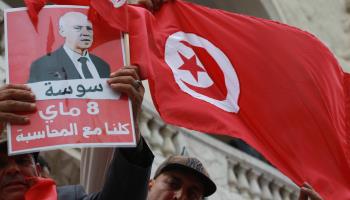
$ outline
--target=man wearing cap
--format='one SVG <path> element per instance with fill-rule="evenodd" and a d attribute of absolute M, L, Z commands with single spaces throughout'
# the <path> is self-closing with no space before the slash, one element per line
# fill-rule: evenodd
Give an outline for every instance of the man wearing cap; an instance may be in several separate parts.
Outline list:
<path fill-rule="evenodd" d="M 211 180 L 207 171 L 204 167 L 202 163 L 196 158 L 183 156 L 171 156 L 161 164 L 155 173 L 154 179 L 149 182 L 149 189 L 148 200 L 173 200 L 177 199 L 186 200 L 200 200 L 212 194 L 216 191 L 216 187 L 215 183 Z"/>
<path fill-rule="evenodd" d="M 149 187 L 148 200 L 200 200 L 213 194 L 216 190 L 216 185 L 211 179 L 207 171 L 201 162 L 196 158 L 184 156 L 171 156 L 160 165 L 156 171 L 153 179 L 149 183 Z M 321 196 L 308 184 L 304 183 L 300 190 L 299 200 L 323 200 Z"/>
<path fill-rule="evenodd" d="M 105 182 L 101 191 L 93 194 L 87 195 L 82 187 L 77 185 L 72 186 L 56 187 L 52 180 L 38 178 L 40 169 L 35 160 L 37 154 L 27 154 L 11 156 L 7 156 L 7 142 L 3 140 L 0 143 L 0 200 L 41 200 L 46 199 L 40 195 L 48 195 L 49 199 L 70 200 L 142 200 L 147 198 L 147 185 L 150 175 L 150 171 L 154 156 L 140 135 L 138 128 L 137 119 L 140 113 L 144 90 L 143 86 L 138 84 L 139 80 L 137 67 L 133 66 L 127 66 L 113 73 L 108 81 L 109 85 L 113 90 L 127 94 L 132 101 L 136 133 L 137 148 L 130 148 L 116 149 L 107 173 Z M 36 112 L 35 97 L 29 88 L 24 85 L 6 85 L 0 89 L 0 128 L 0 133 L 2 132 L 4 123 L 21 124 L 29 124 L 29 119 L 23 113 Z M 38 185 L 45 188 L 36 193 Z"/>

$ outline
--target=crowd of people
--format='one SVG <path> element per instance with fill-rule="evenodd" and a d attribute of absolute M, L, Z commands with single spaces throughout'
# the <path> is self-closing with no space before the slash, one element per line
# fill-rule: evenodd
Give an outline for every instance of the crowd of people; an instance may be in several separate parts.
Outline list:
<path fill-rule="evenodd" d="M 141 83 L 137 66 L 126 66 L 113 73 L 109 76 L 108 84 L 114 91 L 124 93 L 131 99 L 133 106 L 135 124 L 136 130 L 137 146 L 132 148 L 115 148 L 112 161 L 109 166 L 105 181 L 101 191 L 89 194 L 86 193 L 81 185 L 76 185 L 57 187 L 53 190 L 47 190 L 51 196 L 61 200 L 113 200 L 117 199 L 130 200 L 140 200 L 144 199 L 153 200 L 199 200 L 209 196 L 215 193 L 217 188 L 216 184 L 210 177 L 202 162 L 196 158 L 179 155 L 169 157 L 158 167 L 153 178 L 150 178 L 151 169 L 154 157 L 153 153 L 143 138 L 138 129 L 137 120 L 141 111 L 141 105 L 144 93 L 144 88 Z M 9 156 L 7 150 L 7 140 L 3 138 L 0 142 L 0 200 L 22 200 L 27 199 L 26 193 L 40 181 L 39 177 L 45 178 L 49 177 L 49 167 L 37 153 L 33 153 Z M 7 84 L 0 89 L 0 132 L 3 132 L 5 123 L 25 125 L 30 123 L 29 119 L 24 113 L 29 113 L 36 112 L 36 103 L 35 96 L 29 87 L 24 85 Z M 299 200 L 321 200 L 322 198 L 309 184 L 305 183 L 300 189 L 300 195 Z M 139 2 L 142 3 L 151 10 L 159 10 L 163 0 L 143 0 Z"/>

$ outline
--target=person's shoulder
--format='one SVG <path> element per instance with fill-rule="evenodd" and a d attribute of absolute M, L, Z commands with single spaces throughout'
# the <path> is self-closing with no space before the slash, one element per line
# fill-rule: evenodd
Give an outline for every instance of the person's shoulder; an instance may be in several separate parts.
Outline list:
<path fill-rule="evenodd" d="M 89 54 L 89 56 L 92 62 L 93 62 L 97 69 L 100 77 L 103 78 L 109 78 L 110 74 L 110 65 L 105 61 L 101 58 L 95 55 L 91 54 Z"/>
<path fill-rule="evenodd" d="M 82 185 L 66 185 L 68 186 L 63 186 L 57 187 L 58 200 L 69 200 L 84 199 L 87 195 Z"/>
<path fill-rule="evenodd" d="M 46 54 L 42 56 L 35 60 L 32 64 L 32 66 L 39 66 L 43 64 L 47 64 L 48 62 L 52 62 L 52 59 L 61 53 L 62 53 L 63 49 L 62 47 L 60 48 L 59 48 L 52 52 Z"/>
<path fill-rule="evenodd" d="M 90 53 L 89 55 L 92 61 L 95 62 L 99 62 L 105 64 L 106 65 L 110 65 L 108 63 L 98 56 Z"/>

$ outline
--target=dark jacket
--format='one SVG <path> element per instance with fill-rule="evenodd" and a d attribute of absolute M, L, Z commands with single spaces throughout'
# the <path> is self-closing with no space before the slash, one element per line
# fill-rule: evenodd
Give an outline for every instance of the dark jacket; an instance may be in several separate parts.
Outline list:
<path fill-rule="evenodd" d="M 137 148 L 124 148 L 116 149 L 115 153 L 107 174 L 105 183 L 103 187 L 102 191 L 87 195 L 81 185 L 65 186 L 57 188 L 58 200 L 143 200 L 147 199 L 148 183 L 150 176 L 151 168 L 154 157 L 151 151 L 144 140 L 142 140 Z"/>
<path fill-rule="evenodd" d="M 79 73 L 76 69 L 73 63 L 63 48 L 64 47 L 60 47 L 60 48 L 49 54 L 40 58 L 33 62 L 30 68 L 30 74 L 28 82 L 29 83 L 52 80 L 61 80 L 78 79 L 82 78 Z M 92 54 L 89 54 L 91 60 L 94 64 L 99 74 L 100 78 L 108 78 L 110 75 L 110 68 L 108 64 L 100 58 Z"/>

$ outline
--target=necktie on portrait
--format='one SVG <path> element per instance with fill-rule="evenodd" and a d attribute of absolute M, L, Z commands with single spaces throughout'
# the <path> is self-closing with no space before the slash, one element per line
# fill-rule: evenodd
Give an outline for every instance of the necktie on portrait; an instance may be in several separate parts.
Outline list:
<path fill-rule="evenodd" d="M 85 57 L 80 57 L 78 60 L 81 64 L 82 71 L 85 78 L 86 79 L 94 78 L 92 76 L 92 75 L 89 70 L 87 64 L 87 60 L 89 60 Z"/>

